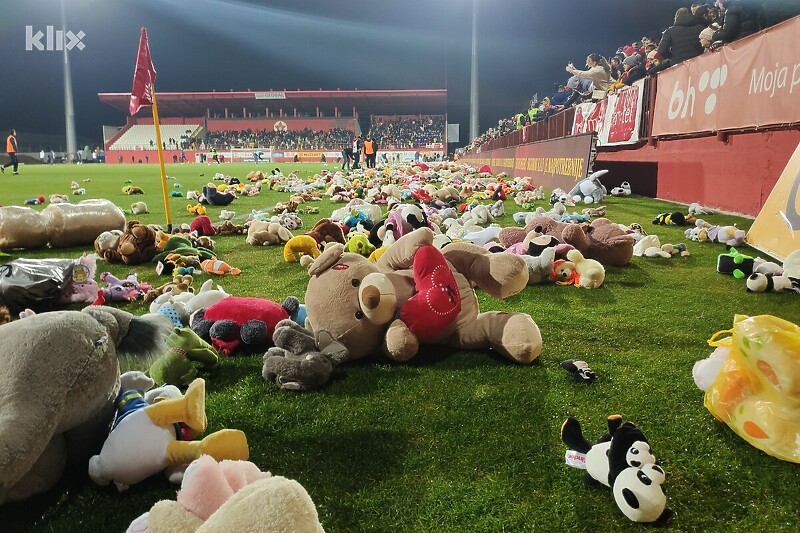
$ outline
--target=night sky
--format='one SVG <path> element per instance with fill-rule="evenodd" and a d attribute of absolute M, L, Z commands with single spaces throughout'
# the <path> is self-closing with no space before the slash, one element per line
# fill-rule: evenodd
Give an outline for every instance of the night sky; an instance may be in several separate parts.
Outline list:
<path fill-rule="evenodd" d="M 124 125 L 125 115 L 99 103 L 97 92 L 130 92 L 140 26 L 147 27 L 153 60 L 158 72 L 156 91 L 368 89 L 448 89 L 448 121 L 461 124 L 461 145 L 468 141 L 472 0 L 279 0 L 266 2 L 205 0 L 67 0 L 67 31 L 84 31 L 84 49 L 70 52 L 78 137 L 102 140 L 101 125 Z M 481 131 L 523 109 L 534 92 L 541 97 L 552 92 L 553 83 L 566 81 L 565 64 L 583 65 L 587 54 L 596 51 L 608 57 L 621 45 L 648 35 L 657 36 L 672 23 L 675 9 L 691 4 L 685 0 L 478 0 L 478 50 Z M 64 134 L 62 52 L 26 50 L 26 25 L 44 33 L 48 24 L 61 29 L 60 0 L 26 0 L 0 6 L 0 131 L 16 128 L 19 132 Z"/>

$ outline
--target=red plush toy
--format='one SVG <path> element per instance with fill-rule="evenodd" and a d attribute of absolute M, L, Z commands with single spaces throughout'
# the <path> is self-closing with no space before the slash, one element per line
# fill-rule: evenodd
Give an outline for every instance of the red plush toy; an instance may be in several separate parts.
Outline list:
<path fill-rule="evenodd" d="M 190 231 L 197 232 L 197 236 L 211 236 L 216 235 L 216 227 L 212 223 L 210 218 L 206 215 L 202 215 L 197 217 L 190 223 Z"/>
<path fill-rule="evenodd" d="M 413 274 L 416 292 L 402 307 L 399 317 L 417 337 L 421 341 L 433 339 L 458 317 L 461 310 L 461 300 L 457 283 L 442 253 L 434 245 L 426 245 L 419 248 L 414 257 Z"/>
<path fill-rule="evenodd" d="M 289 296 L 282 305 L 262 298 L 230 297 L 224 298 L 207 309 L 200 309 L 192 318 L 191 329 L 223 355 L 231 355 L 243 345 L 253 348 L 266 348 L 271 342 L 277 323 L 295 314 L 299 308 L 299 299 Z"/>

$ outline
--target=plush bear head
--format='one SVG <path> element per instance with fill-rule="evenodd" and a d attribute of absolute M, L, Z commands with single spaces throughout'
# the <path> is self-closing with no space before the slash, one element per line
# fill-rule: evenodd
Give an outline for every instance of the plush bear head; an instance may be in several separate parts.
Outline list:
<path fill-rule="evenodd" d="M 378 271 L 377 265 L 359 254 L 344 252 L 344 245 L 334 244 L 328 246 L 309 268 L 310 279 L 305 298 L 312 330 L 320 329 L 313 317 L 325 316 L 325 329 L 349 349 L 349 358 L 356 359 L 369 354 L 380 344 L 386 325 L 394 316 L 396 305 L 390 281 Z"/>
<path fill-rule="evenodd" d="M 116 250 L 122 261 L 127 264 L 139 264 L 150 261 L 157 253 L 156 244 L 155 231 L 137 220 L 127 222 L 125 231 L 119 238 Z M 113 260 L 106 254 L 108 262 Z"/>

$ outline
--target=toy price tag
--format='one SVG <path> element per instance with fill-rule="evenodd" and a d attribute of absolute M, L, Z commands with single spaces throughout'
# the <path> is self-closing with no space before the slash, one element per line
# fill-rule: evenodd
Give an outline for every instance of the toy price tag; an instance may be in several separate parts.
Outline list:
<path fill-rule="evenodd" d="M 566 464 L 574 468 L 582 469 L 586 469 L 586 455 L 582 453 L 572 450 L 567 450 L 565 454 L 565 460 Z"/>

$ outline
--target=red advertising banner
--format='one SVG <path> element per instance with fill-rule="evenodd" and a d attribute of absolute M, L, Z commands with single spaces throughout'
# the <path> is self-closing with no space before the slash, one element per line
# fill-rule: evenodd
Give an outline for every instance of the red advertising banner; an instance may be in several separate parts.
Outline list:
<path fill-rule="evenodd" d="M 602 146 L 628 144 L 639 142 L 639 129 L 641 122 L 642 107 L 644 90 L 644 80 L 638 80 L 633 84 L 606 98 L 597 102 L 582 103 L 576 107 L 572 131 L 573 135 L 577 134 L 594 132 L 598 134 L 598 145 Z"/>
<path fill-rule="evenodd" d="M 614 98 L 607 136 L 607 142 L 600 144 L 607 145 L 623 144 L 638 141 L 638 129 L 640 124 L 643 80 L 619 92 Z"/>
<path fill-rule="evenodd" d="M 493 172 L 506 172 L 513 177 L 524 176 L 531 176 L 537 185 L 542 185 L 549 189 L 560 187 L 569 191 L 576 182 L 586 177 L 592 157 L 596 136 L 592 134 L 570 136 L 562 138 L 489 151 L 478 154 L 464 156 L 460 161 L 466 162 L 478 167 L 486 164 L 490 166 Z"/>
<path fill-rule="evenodd" d="M 661 72 L 657 77 L 658 85 L 655 106 L 653 112 L 652 135 L 675 135 L 733 129 L 741 129 L 800 122 L 800 21 L 797 17 L 765 31 L 727 45 L 714 52 L 709 52 Z"/>

